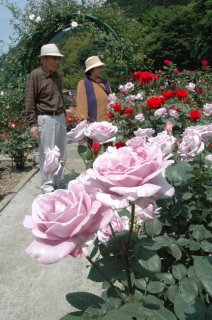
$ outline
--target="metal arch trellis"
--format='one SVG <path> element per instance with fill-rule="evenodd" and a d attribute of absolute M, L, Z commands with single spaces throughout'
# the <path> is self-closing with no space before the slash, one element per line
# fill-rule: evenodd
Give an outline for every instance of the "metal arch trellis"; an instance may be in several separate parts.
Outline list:
<path fill-rule="evenodd" d="M 33 42 L 36 42 L 36 38 L 37 34 L 34 34 L 29 41 L 27 48 L 27 51 L 24 58 L 24 70 L 25 76 L 27 73 L 27 57 L 29 56 L 29 59 L 28 64 L 31 65 L 32 57 L 33 59 L 33 54 L 39 50 L 40 50 L 41 45 L 43 45 L 44 43 L 48 43 L 54 36 L 63 30 L 70 27 L 70 23 L 67 24 L 62 27 L 64 28 L 58 28 L 57 24 L 49 33 L 48 33 L 46 37 L 43 38 L 42 44 L 38 41 L 37 42 L 37 46 L 36 44 L 32 46 L 32 50 L 30 50 L 30 48 Z M 117 34 L 108 24 L 101 20 L 97 18 L 90 15 L 85 15 L 85 18 L 87 18 L 90 20 L 103 25 L 109 30 L 110 30 L 119 43 L 122 44 L 122 42 Z M 125 66 L 126 80 L 129 81 L 129 73 L 127 63 Z M 79 13 L 74 13 L 73 16 L 81 15 Z M 30 53 L 30 57 L 29 54 L 29 52 Z"/>

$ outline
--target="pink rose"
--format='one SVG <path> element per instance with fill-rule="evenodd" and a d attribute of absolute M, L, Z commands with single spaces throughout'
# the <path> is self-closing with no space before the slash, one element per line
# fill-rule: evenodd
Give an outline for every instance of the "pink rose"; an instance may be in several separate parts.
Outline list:
<path fill-rule="evenodd" d="M 156 201 L 152 199 L 149 200 L 149 204 L 146 209 L 145 207 L 144 209 L 137 205 L 135 207 L 135 216 L 136 220 L 142 223 L 146 222 L 150 220 L 154 220 L 154 219 L 159 217 L 159 210 L 162 208 L 157 208 L 156 203 Z M 131 212 L 131 207 L 130 207 L 126 209 L 129 210 L 127 211 Z"/>
<path fill-rule="evenodd" d="M 11 127 L 14 128 L 18 125 L 15 124 L 12 124 Z"/>
<path fill-rule="evenodd" d="M 149 138 L 148 140 L 151 145 L 153 144 L 161 149 L 163 157 L 165 160 L 171 157 L 172 155 L 172 151 L 173 151 L 175 147 L 175 142 L 176 140 L 177 139 L 172 136 L 168 135 L 166 131 L 165 131 L 158 133 L 159 134 L 155 137 Z"/>
<path fill-rule="evenodd" d="M 124 89 L 128 92 L 133 90 L 134 88 L 134 84 L 130 82 L 128 83 L 124 86 Z"/>
<path fill-rule="evenodd" d="M 164 196 L 173 196 L 174 192 L 174 188 L 170 185 L 168 183 L 165 178 L 165 169 L 174 161 L 163 161 L 161 150 L 154 146 L 152 146 L 147 149 L 142 148 L 134 149 L 127 147 L 125 147 L 118 149 L 112 147 L 108 147 L 106 152 L 99 156 L 93 163 L 93 169 L 88 169 L 86 177 L 80 181 L 87 186 L 98 188 L 99 192 L 96 196 L 97 199 L 104 204 L 110 204 L 111 207 L 116 209 L 128 207 L 130 201 L 131 202 L 146 207 L 147 199 L 149 197 L 153 197 L 154 199 L 158 199 Z"/>
<path fill-rule="evenodd" d="M 107 121 L 103 121 L 101 122 L 95 122 L 91 123 L 85 131 L 86 132 L 84 132 L 86 136 L 94 140 L 100 144 L 111 142 L 116 140 L 116 138 L 112 136 L 118 131 L 118 127 L 113 125 L 111 124 L 113 123 L 108 123 Z"/>
<path fill-rule="evenodd" d="M 160 118 L 165 118 L 167 115 L 167 109 L 165 108 L 159 108 L 161 109 L 157 109 L 154 114 L 154 115 L 156 118 L 156 120 Z"/>
<path fill-rule="evenodd" d="M 111 102 L 115 102 L 116 100 L 116 96 L 114 92 L 113 94 L 109 94 L 108 97 L 108 101 Z"/>
<path fill-rule="evenodd" d="M 208 142 L 212 140 L 212 124 L 208 124 L 210 125 L 202 125 L 204 126 L 199 125 L 188 127 L 185 130 L 183 134 L 183 136 L 186 136 L 188 132 L 189 133 L 198 133 L 204 142 Z"/>
<path fill-rule="evenodd" d="M 185 87 L 188 91 L 193 92 L 195 92 L 194 88 L 195 90 L 195 84 L 193 83 L 188 83 L 190 84 L 185 86 Z"/>
<path fill-rule="evenodd" d="M 210 161 L 212 163 L 212 154 L 210 154 L 206 156 L 205 159 Z M 212 166 L 212 164 L 210 165 Z"/>
<path fill-rule="evenodd" d="M 136 137 L 132 138 L 133 139 L 127 141 L 126 144 L 129 147 L 133 149 L 136 149 L 140 147 L 144 147 L 147 146 L 146 139 L 144 139 L 140 137 Z"/>
<path fill-rule="evenodd" d="M 67 141 L 72 140 L 78 143 L 81 143 L 85 136 L 84 131 L 85 133 L 85 131 L 88 126 L 86 118 L 85 120 L 81 121 L 76 127 L 69 132 L 67 134 Z"/>
<path fill-rule="evenodd" d="M 166 123 L 166 132 L 172 132 L 172 122 L 168 121 Z"/>
<path fill-rule="evenodd" d="M 51 150 L 48 148 L 44 151 L 45 155 L 45 159 L 43 169 L 44 173 L 49 174 L 51 173 L 54 176 L 58 174 L 61 167 L 60 158 L 61 155 L 60 152 L 59 148 L 56 146 Z"/>
<path fill-rule="evenodd" d="M 191 132 L 189 131 L 188 133 L 183 136 L 183 140 L 179 147 L 178 151 L 177 151 L 180 156 L 184 159 L 191 158 L 189 157 L 194 157 L 201 153 L 204 149 L 204 142 L 202 142 L 202 139 L 200 135 L 196 132 Z"/>
<path fill-rule="evenodd" d="M 204 106 L 204 113 L 207 117 L 208 116 L 212 115 L 212 104 L 208 104 L 207 102 Z"/>
<path fill-rule="evenodd" d="M 135 136 L 139 137 L 148 138 L 152 136 L 152 134 L 156 133 L 154 132 L 156 131 L 151 128 L 147 128 L 143 129 L 140 128 L 136 131 L 134 131 Z"/>
<path fill-rule="evenodd" d="M 137 121 L 144 121 L 145 119 L 145 118 L 141 112 L 140 114 L 136 115 L 135 118 Z"/>
<path fill-rule="evenodd" d="M 89 257 L 89 253 L 85 247 L 93 242 L 94 233 L 103 228 L 110 222 L 113 217 L 114 213 L 108 206 L 102 205 L 99 201 L 95 199 L 95 194 L 90 195 L 86 193 L 83 185 L 79 184 L 73 184 L 75 185 L 70 185 L 68 190 L 59 189 L 54 192 L 38 196 L 34 201 L 32 205 L 32 216 L 25 216 L 25 219 L 23 223 L 26 228 L 32 228 L 32 231 L 36 238 L 29 246 L 26 250 L 29 255 L 36 259 L 41 263 L 46 264 L 52 264 L 69 255 L 76 257 L 79 253 Z"/>
<path fill-rule="evenodd" d="M 116 232 L 120 232 L 123 230 L 129 230 L 129 218 L 126 216 L 124 216 L 120 218 L 117 212 L 116 211 L 111 221 L 110 222 L 115 233 Z M 109 224 L 106 227 L 102 229 L 97 231 L 97 236 L 99 241 L 102 242 L 106 247 L 109 238 L 112 234 Z"/>
<path fill-rule="evenodd" d="M 175 118 L 176 119 L 180 118 L 179 117 L 178 112 L 175 110 L 169 110 L 169 115 Z"/>

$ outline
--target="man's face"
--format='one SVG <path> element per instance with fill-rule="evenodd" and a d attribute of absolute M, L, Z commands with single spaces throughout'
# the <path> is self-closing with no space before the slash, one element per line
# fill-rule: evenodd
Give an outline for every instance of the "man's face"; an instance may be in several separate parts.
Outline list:
<path fill-rule="evenodd" d="M 91 76 L 95 78 L 100 78 L 102 73 L 103 67 L 104 66 L 98 66 L 100 67 L 96 67 L 91 70 L 90 71 Z"/>
<path fill-rule="evenodd" d="M 58 67 L 59 69 L 61 57 L 53 56 L 45 56 L 43 57 L 42 58 L 43 66 L 52 74 L 57 71 Z"/>

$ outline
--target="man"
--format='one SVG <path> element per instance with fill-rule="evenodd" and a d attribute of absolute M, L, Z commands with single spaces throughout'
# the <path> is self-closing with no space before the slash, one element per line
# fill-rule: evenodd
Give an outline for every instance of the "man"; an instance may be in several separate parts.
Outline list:
<path fill-rule="evenodd" d="M 58 175 L 54 177 L 50 174 L 45 174 L 43 171 L 43 167 L 45 159 L 45 155 L 44 152 L 47 147 L 52 150 L 55 145 L 60 149 L 61 157 L 65 162 L 66 158 L 67 136 L 66 128 L 65 109 L 62 91 L 61 80 L 57 72 L 60 62 L 61 57 L 64 57 L 59 51 L 55 44 L 49 44 L 42 46 L 40 57 L 43 64 L 31 72 L 27 80 L 26 87 L 25 103 L 26 111 L 26 119 L 30 126 L 30 133 L 33 138 L 37 139 L 40 150 L 39 160 L 41 175 L 41 185 L 40 187 L 44 194 L 55 190 L 63 178 L 64 174 L 64 167 L 61 168 Z"/>

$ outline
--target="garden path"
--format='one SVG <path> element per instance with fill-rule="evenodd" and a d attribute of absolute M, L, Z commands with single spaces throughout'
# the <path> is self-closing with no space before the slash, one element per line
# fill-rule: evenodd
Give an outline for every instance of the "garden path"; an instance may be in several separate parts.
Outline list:
<path fill-rule="evenodd" d="M 87 291 L 101 296 L 102 292 L 101 285 L 86 279 L 90 268 L 85 268 L 88 263 L 85 258 L 80 259 L 76 259 L 69 257 L 62 259 L 57 263 L 52 265 L 43 265 L 24 252 L 28 245 L 33 241 L 34 237 L 31 230 L 23 227 L 23 222 L 25 215 L 30 215 L 32 202 L 41 192 L 39 187 L 40 179 L 40 172 L 37 172 L 22 188 L 5 208 L 0 212 L 0 284 L 1 290 L 0 307 L 0 320 L 58 320 L 69 312 L 74 311 L 74 309 L 66 300 L 66 294 L 77 291 Z M 79 173 L 85 170 L 84 164 L 77 152 L 77 143 L 68 144 L 68 156 L 67 167 Z"/>

